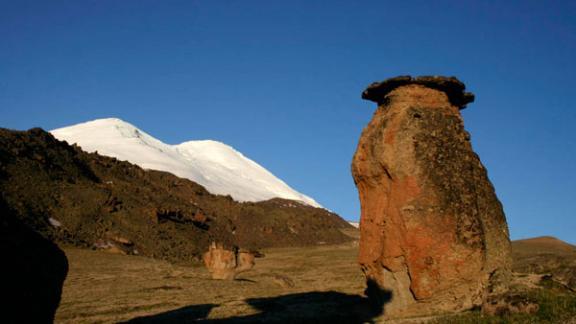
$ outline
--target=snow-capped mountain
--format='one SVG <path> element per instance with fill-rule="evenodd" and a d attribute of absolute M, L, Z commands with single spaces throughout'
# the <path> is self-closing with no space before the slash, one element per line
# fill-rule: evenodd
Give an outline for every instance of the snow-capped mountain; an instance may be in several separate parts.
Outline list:
<path fill-rule="evenodd" d="M 231 196 L 237 201 L 260 201 L 278 197 L 287 199 L 296 200 L 315 207 L 321 207 L 316 201 L 309 197 L 296 191 L 263 167 L 226 144 L 211 140 L 190 141 L 175 145 L 166 144 L 128 123 L 116 118 L 109 118 L 96 120 L 50 131 L 57 139 L 66 141 L 70 144 L 75 143 L 84 150 L 90 152 L 96 151 L 100 154 L 127 161 L 146 169 L 166 171 L 183 178 L 187 178 L 202 185 L 211 193 Z"/>

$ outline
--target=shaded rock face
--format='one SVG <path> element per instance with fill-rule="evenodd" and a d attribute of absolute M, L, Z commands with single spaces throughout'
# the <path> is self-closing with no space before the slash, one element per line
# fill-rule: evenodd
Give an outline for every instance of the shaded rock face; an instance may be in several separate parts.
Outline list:
<path fill-rule="evenodd" d="M 220 244 L 212 243 L 210 246 L 208 251 L 204 254 L 203 259 L 206 267 L 211 273 L 213 279 L 226 280 L 234 280 L 239 273 L 247 271 L 253 268 L 254 264 L 255 254 L 248 251 L 239 250 L 236 248 L 227 248 Z"/>
<path fill-rule="evenodd" d="M 2 313 L 2 320 L 6 323 L 53 323 L 55 313 L 59 305 L 62 291 L 62 286 L 68 271 L 68 263 L 65 254 L 57 246 L 34 231 L 17 219 L 5 204 L 0 196 L 0 254 L 2 258 L 2 265 L 0 269 L 0 285 L 3 298 Z"/>
<path fill-rule="evenodd" d="M 360 226 L 360 245 L 359 262 L 367 279 L 377 283 L 383 291 L 392 291 L 392 298 L 385 311 L 390 316 L 399 316 L 461 310 L 480 305 L 489 294 L 506 292 L 506 284 L 510 276 L 510 244 L 507 226 L 502 207 L 478 157 L 473 151 L 459 111 L 475 97 L 464 91 L 464 85 L 455 78 L 433 77 L 400 77 L 371 85 L 363 94 L 363 98 L 378 102 L 379 106 L 368 126 L 363 131 L 352 164 L 353 177 L 358 188 L 362 211 Z"/>

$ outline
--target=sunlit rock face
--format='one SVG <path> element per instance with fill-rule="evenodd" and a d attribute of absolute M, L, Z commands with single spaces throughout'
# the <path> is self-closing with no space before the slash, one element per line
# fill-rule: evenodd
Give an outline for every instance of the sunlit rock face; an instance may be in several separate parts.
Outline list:
<path fill-rule="evenodd" d="M 509 234 L 503 210 L 485 169 L 471 147 L 470 136 L 464 129 L 460 110 L 474 100 L 474 95 L 464 92 L 464 84 L 455 78 L 437 77 L 397 77 L 368 86 L 362 98 L 378 102 L 378 107 L 372 119 L 363 131 L 352 164 L 353 177 L 358 188 L 362 211 L 359 262 L 368 280 L 377 283 L 380 289 L 371 289 L 368 294 L 392 293 L 391 300 L 383 306 L 387 316 L 406 316 L 467 309 L 480 305 L 489 295 L 506 291 L 511 267 Z M 370 296 L 378 301 L 382 296 Z"/>

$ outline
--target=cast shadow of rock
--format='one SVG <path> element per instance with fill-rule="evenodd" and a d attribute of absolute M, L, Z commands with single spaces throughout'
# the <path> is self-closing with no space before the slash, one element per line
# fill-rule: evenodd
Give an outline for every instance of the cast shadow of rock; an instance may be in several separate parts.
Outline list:
<path fill-rule="evenodd" d="M 0 192 L 0 254 L 2 258 L 2 264 L 0 268 L 0 294 L 4 297 L 1 306 L 0 323 L 52 323 L 61 299 L 63 284 L 68 272 L 68 260 L 64 252 L 55 244 L 33 229 L 5 202 Z M 34 220 L 35 214 L 29 218 Z"/>
<path fill-rule="evenodd" d="M 162 313 L 147 316 L 139 317 L 133 319 L 122 323 L 191 323 L 201 321 L 208 315 L 212 308 L 219 306 L 215 304 L 201 304 L 199 305 L 194 305 L 188 306 L 173 310 Z"/>
<path fill-rule="evenodd" d="M 380 296 L 371 299 L 358 295 L 352 295 L 334 291 L 298 293 L 273 297 L 246 299 L 246 303 L 254 308 L 259 313 L 242 316 L 236 316 L 220 319 L 205 319 L 212 308 L 221 306 L 212 304 L 193 305 L 158 314 L 133 319 L 126 323 L 188 323 L 192 322 L 213 323 L 351 323 L 370 323 L 375 318 L 384 314 L 385 304 L 391 300 L 392 296 L 391 292 L 382 290 L 369 281 L 366 293 L 371 296 Z"/>

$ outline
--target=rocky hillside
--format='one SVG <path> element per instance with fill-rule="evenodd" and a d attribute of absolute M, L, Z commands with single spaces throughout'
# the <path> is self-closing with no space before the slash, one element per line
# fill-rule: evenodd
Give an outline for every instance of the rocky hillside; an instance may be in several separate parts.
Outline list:
<path fill-rule="evenodd" d="M 352 227 L 337 215 L 324 209 L 312 207 L 295 201 L 276 199 L 260 202 L 238 203 L 229 196 L 213 195 L 194 182 L 161 171 L 146 171 L 137 166 L 93 153 L 86 153 L 78 147 L 59 141 L 43 130 L 38 128 L 27 131 L 14 131 L 0 128 L 0 191 L 4 199 L 22 221 L 46 237 L 60 244 L 91 248 L 107 249 L 121 253 L 138 254 L 173 261 L 194 261 L 206 249 L 212 240 L 249 249 L 272 247 L 341 243 L 352 240 L 340 231 Z"/>

